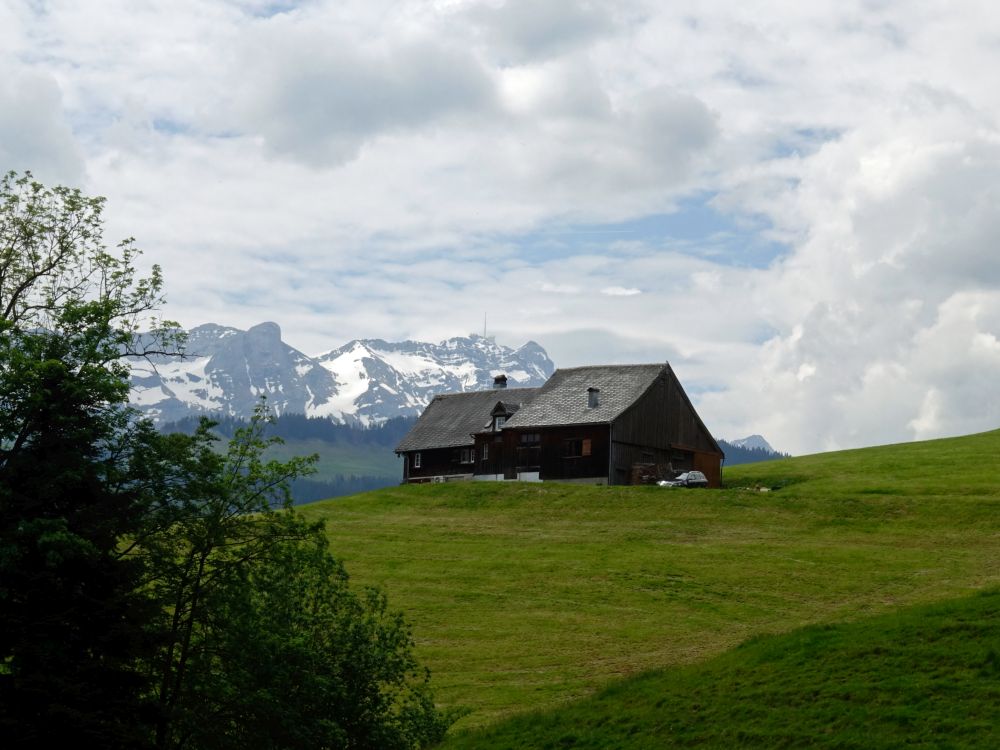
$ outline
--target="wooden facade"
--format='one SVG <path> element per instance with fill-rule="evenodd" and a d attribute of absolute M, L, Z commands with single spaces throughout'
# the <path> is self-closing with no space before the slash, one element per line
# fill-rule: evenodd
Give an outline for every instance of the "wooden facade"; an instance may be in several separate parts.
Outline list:
<path fill-rule="evenodd" d="M 464 476 L 471 478 L 475 470 L 475 464 L 472 446 L 464 448 L 441 448 L 417 451 L 410 451 L 402 454 L 404 462 L 403 473 L 403 480 L 409 482 L 428 482 L 437 477 L 450 477 L 459 478 Z"/>
<path fill-rule="evenodd" d="M 557 481 L 590 480 L 603 483 L 608 479 L 610 436 L 608 424 L 536 428 L 510 428 L 497 432 L 481 432 L 475 436 L 477 478 L 508 479 L 536 479 L 540 481 Z"/>
<path fill-rule="evenodd" d="M 396 453 L 403 457 L 403 482 L 449 481 L 472 478 L 476 467 L 473 433 L 498 424 L 497 417 L 506 418 L 515 412 L 520 404 L 537 394 L 538 388 L 507 389 L 503 386 L 504 378 L 497 377 L 498 387 L 493 390 L 436 395 L 412 429 L 396 448 Z"/>
<path fill-rule="evenodd" d="M 557 371 L 542 389 L 524 389 L 518 401 L 511 398 L 515 392 L 492 392 L 497 399 L 487 406 L 488 395 L 457 399 L 453 396 L 437 397 L 430 421 L 420 428 L 440 441 L 442 433 L 451 444 L 445 448 L 415 434 L 396 450 L 404 456 L 404 481 L 412 482 L 466 478 L 485 480 L 568 481 L 623 484 L 673 477 L 682 471 L 697 470 L 705 474 L 711 487 L 721 487 L 722 452 L 698 415 L 669 365 L 633 365 L 580 368 Z M 464 436 L 454 433 L 471 424 Z M 461 411 L 461 421 L 453 418 Z"/>

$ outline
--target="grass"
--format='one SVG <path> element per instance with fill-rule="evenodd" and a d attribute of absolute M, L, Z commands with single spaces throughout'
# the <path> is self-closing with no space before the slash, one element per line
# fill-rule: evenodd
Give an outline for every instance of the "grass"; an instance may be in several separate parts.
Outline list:
<path fill-rule="evenodd" d="M 791 459 L 726 469 L 727 491 L 587 487 L 553 484 L 473 483 L 397 487 L 302 508 L 309 515 L 327 520 L 331 544 L 358 583 L 380 585 L 412 624 L 420 658 L 431 668 L 437 696 L 443 704 L 471 709 L 456 730 L 480 727 L 528 710 L 554 709 L 593 694 L 613 682 L 651 669 L 694 665 L 718 657 L 752 636 L 783 633 L 811 624 L 858 620 L 911 605 L 958 597 L 1000 582 L 1000 433 Z"/>
<path fill-rule="evenodd" d="M 932 606 L 924 606 L 851 624 L 809 626 L 788 634 L 755 639 L 699 665 L 652 672 L 614 684 L 596 696 L 553 711 L 516 717 L 488 730 L 454 735 L 445 746 L 450 749 L 491 747 L 497 750 L 531 748 L 610 748 L 655 749 L 672 746 L 712 748 L 761 747 L 888 748 L 895 747 L 1000 748 L 1000 591 L 995 591 Z"/>

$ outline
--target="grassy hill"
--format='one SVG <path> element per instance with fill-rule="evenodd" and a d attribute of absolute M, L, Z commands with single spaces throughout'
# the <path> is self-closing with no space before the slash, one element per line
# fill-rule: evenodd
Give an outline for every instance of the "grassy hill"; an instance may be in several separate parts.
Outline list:
<path fill-rule="evenodd" d="M 397 487 L 303 508 L 310 516 L 326 518 L 332 545 L 359 584 L 379 584 L 413 624 L 420 656 L 432 670 L 439 700 L 471 709 L 456 729 L 475 728 L 527 710 L 553 709 L 591 695 L 614 681 L 654 668 L 692 666 L 722 655 L 750 637 L 788 632 L 811 624 L 855 621 L 911 605 L 958 597 L 1000 582 L 1000 431 L 968 437 L 804 457 L 726 469 L 726 491 L 477 483 Z"/>
<path fill-rule="evenodd" d="M 494 750 L 571 747 L 579 749 L 631 748 L 655 750 L 672 746 L 713 748 L 760 747 L 892 748 L 901 747 L 1000 748 L 1000 591 L 994 591 L 936 605 L 918 607 L 856 623 L 810 626 L 785 635 L 757 638 L 702 664 L 647 673 L 615 684 L 592 697 L 553 711 L 519 716 L 487 730 L 456 735 L 446 744 L 449 749 L 490 747 Z"/>

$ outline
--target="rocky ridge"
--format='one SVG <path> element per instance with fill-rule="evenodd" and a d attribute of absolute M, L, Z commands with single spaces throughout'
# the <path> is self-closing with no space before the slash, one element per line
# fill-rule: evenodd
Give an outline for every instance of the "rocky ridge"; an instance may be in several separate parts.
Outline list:
<path fill-rule="evenodd" d="M 187 416 L 221 414 L 246 418 L 263 395 L 277 414 L 297 413 L 364 425 L 378 423 L 396 416 L 418 416 L 435 393 L 491 388 L 495 374 L 506 374 L 509 387 L 542 385 L 555 369 L 544 349 L 532 340 L 517 349 L 499 345 L 493 339 L 475 335 L 454 338 L 438 343 L 412 341 L 390 342 L 378 339 L 357 339 L 319 355 L 309 356 L 283 342 L 279 325 L 268 321 L 245 330 L 208 323 L 189 330 L 184 358 L 160 356 L 132 360 L 131 402 L 141 413 L 159 423 L 172 422 Z"/>

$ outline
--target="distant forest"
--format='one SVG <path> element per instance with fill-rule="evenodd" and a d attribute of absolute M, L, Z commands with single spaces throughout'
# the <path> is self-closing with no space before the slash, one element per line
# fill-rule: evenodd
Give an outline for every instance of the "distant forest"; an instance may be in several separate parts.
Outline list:
<path fill-rule="evenodd" d="M 402 478 L 392 478 L 383 476 L 347 475 L 340 475 L 331 480 L 320 480 L 300 479 L 293 481 L 290 485 L 292 496 L 296 505 L 332 498 L 351 495 L 400 484 Z"/>
<path fill-rule="evenodd" d="M 415 422 L 415 418 L 398 417 L 371 427 L 336 423 L 327 418 L 306 416 L 299 414 L 286 414 L 278 417 L 266 430 L 266 435 L 277 437 L 289 442 L 304 440 L 318 440 L 332 445 L 369 446 L 372 451 L 391 451 L 403 438 Z M 295 504 L 302 504 L 318 500 L 355 494 L 398 484 L 402 476 L 339 474 L 325 479 L 298 479 L 290 484 Z M 232 438 L 236 430 L 248 423 L 243 419 L 227 416 L 215 415 L 210 418 L 217 424 L 213 431 L 226 440 Z M 160 426 L 162 431 L 193 434 L 201 418 L 192 416 Z"/>
<path fill-rule="evenodd" d="M 415 423 L 415 418 L 400 417 L 388 420 L 381 424 L 368 427 L 359 425 L 339 424 L 325 417 L 310 417 L 300 414 L 285 414 L 275 418 L 275 422 L 267 427 L 267 435 L 279 437 L 286 440 L 319 440 L 333 444 L 370 445 L 394 448 Z M 232 437 L 238 428 L 246 426 L 246 420 L 230 416 L 212 415 L 211 420 L 216 423 L 215 432 L 228 439 Z M 161 427 L 161 432 L 180 432 L 191 435 L 199 424 L 200 417 L 190 416 L 174 422 L 167 423 Z"/>
<path fill-rule="evenodd" d="M 725 454 L 725 466 L 753 463 L 790 457 L 790 454 L 781 452 L 772 452 L 762 448 L 746 448 L 733 445 L 723 440 L 717 440 L 718 444 Z"/>

